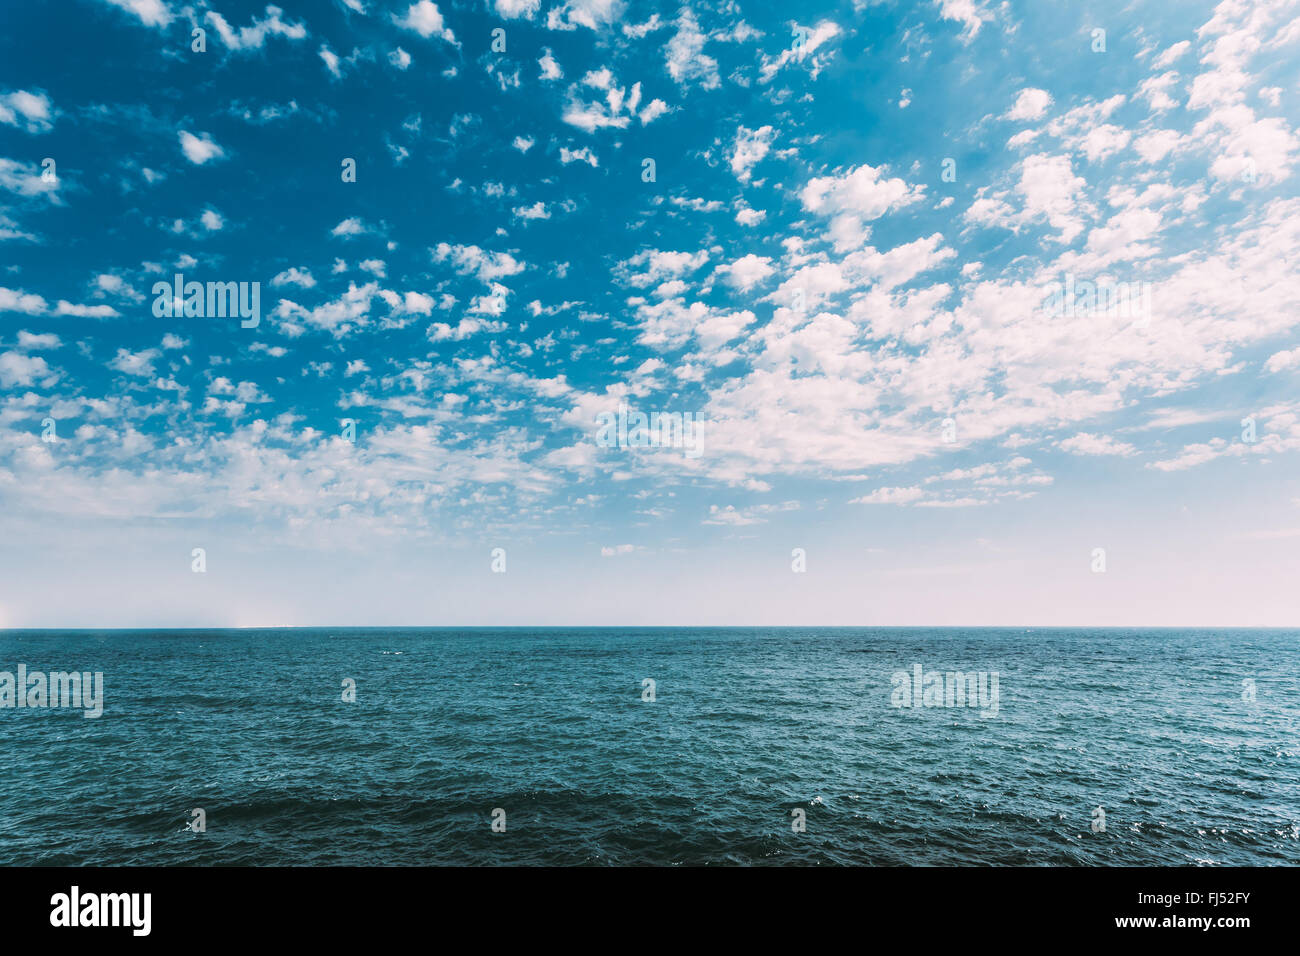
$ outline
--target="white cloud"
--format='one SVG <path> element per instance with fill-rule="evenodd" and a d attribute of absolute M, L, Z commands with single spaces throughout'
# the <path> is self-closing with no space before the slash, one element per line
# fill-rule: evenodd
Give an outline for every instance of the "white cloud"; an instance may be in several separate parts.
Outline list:
<path fill-rule="evenodd" d="M 337 79 L 342 77 L 342 73 L 340 65 L 340 59 L 327 45 L 322 44 L 319 51 L 319 56 L 325 64 L 329 72 Z"/>
<path fill-rule="evenodd" d="M 51 333 L 33 333 L 23 330 L 18 333 L 18 347 L 24 350 L 57 349 L 61 347 L 62 343 L 58 335 Z"/>
<path fill-rule="evenodd" d="M 136 376 L 149 376 L 154 374 L 154 362 L 162 355 L 158 349 L 145 349 L 135 353 L 123 348 L 119 348 L 114 359 L 108 363 L 109 367 L 121 373 Z"/>
<path fill-rule="evenodd" d="M 1153 68 L 1158 70 L 1163 69 L 1173 63 L 1188 51 L 1191 45 L 1189 41 L 1184 40 L 1173 44 L 1156 57 L 1152 64 Z"/>
<path fill-rule="evenodd" d="M 1022 174 L 1018 189 L 1024 200 L 1024 215 L 1029 219 L 1045 218 L 1053 227 L 1060 230 L 1060 240 L 1069 243 L 1084 229 L 1078 213 L 1079 196 L 1087 184 L 1085 180 L 1074 175 L 1069 157 L 1036 154 L 1026 158 L 1021 165 Z"/>
<path fill-rule="evenodd" d="M 532 19 L 538 11 L 540 6 L 540 0 L 494 0 L 495 12 L 504 19 Z"/>
<path fill-rule="evenodd" d="M 1078 145 L 1090 161 L 1096 162 L 1116 153 L 1125 148 L 1128 144 L 1132 135 L 1129 130 L 1110 124 L 1104 124 L 1089 130 Z"/>
<path fill-rule="evenodd" d="M 866 240 L 868 233 L 865 223 L 879 218 L 888 212 L 917 202 L 923 197 L 924 187 L 910 186 L 900 178 L 883 178 L 883 168 L 863 165 L 838 176 L 817 177 L 809 181 L 799 195 L 804 209 L 830 218 L 830 227 L 826 237 L 841 251 L 858 247 Z"/>
<path fill-rule="evenodd" d="M 290 335 L 301 334 L 304 329 L 296 323 L 302 322 L 340 338 L 357 328 L 368 324 L 372 300 L 380 291 L 377 282 L 371 282 L 359 287 L 350 281 L 348 290 L 338 297 L 311 309 L 307 309 L 290 300 L 281 299 L 273 313 L 281 322 L 283 330 Z"/>
<path fill-rule="evenodd" d="M 720 85 L 717 60 L 702 53 L 706 39 L 689 7 L 682 6 L 677 22 L 677 31 L 665 48 L 667 72 L 680 85 L 687 86 L 693 82 L 705 89 L 714 89 Z"/>
<path fill-rule="evenodd" d="M 28 133 L 43 133 L 52 129 L 53 108 L 50 99 L 43 93 L 32 93 L 24 90 L 20 90 L 5 94 L 0 94 L 0 124 L 10 125 L 25 129 Z"/>
<path fill-rule="evenodd" d="M 727 265 L 719 267 L 719 272 L 724 274 L 728 283 L 741 291 L 747 291 L 765 280 L 775 271 L 770 258 L 750 253 Z"/>
<path fill-rule="evenodd" d="M 561 119 L 590 133 L 602 128 L 627 128 L 634 117 L 639 118 L 643 126 L 667 110 L 667 106 L 657 99 L 638 115 L 637 110 L 642 98 L 641 82 L 634 83 L 630 90 L 618 85 L 608 67 L 585 73 L 581 83 L 570 85 L 567 97 L 567 103 Z M 583 88 L 601 91 L 605 95 L 597 100 L 584 101 Z"/>
<path fill-rule="evenodd" d="M 671 109 L 663 100 L 655 98 L 639 112 L 638 118 L 642 125 L 646 125 L 661 116 L 671 111 Z"/>
<path fill-rule="evenodd" d="M 530 206 L 514 207 L 513 214 L 516 219 L 529 220 L 550 219 L 550 214 L 543 202 L 538 201 Z"/>
<path fill-rule="evenodd" d="M 54 314 L 60 316 L 70 316 L 90 318 L 109 318 L 118 316 L 120 313 L 112 307 L 104 304 L 92 305 L 75 304 L 64 300 L 58 300 Z"/>
<path fill-rule="evenodd" d="M 22 230 L 17 222 L 7 216 L 0 214 L 0 241 L 15 240 L 37 241 L 35 235 Z"/>
<path fill-rule="evenodd" d="M 634 39 L 640 39 L 651 33 L 663 28 L 668 25 L 655 12 L 648 20 L 640 24 L 626 24 L 621 28 L 624 35 Z"/>
<path fill-rule="evenodd" d="M 46 309 L 46 301 L 38 295 L 27 293 L 21 290 L 13 290 L 0 286 L 0 312 L 19 312 L 31 315 L 42 314 Z"/>
<path fill-rule="evenodd" d="M 438 322 L 433 323 L 428 329 L 427 336 L 430 342 L 455 341 L 463 341 L 481 332 L 497 333 L 502 331 L 506 328 L 505 323 L 471 317 L 466 317 L 461 319 L 455 327 L 446 323 Z"/>
<path fill-rule="evenodd" d="M 456 43 L 453 31 L 445 27 L 444 19 L 437 5 L 429 0 L 419 0 L 409 7 L 404 17 L 393 16 L 393 20 L 398 26 L 416 33 L 426 39 L 436 34 L 448 43 Z"/>
<path fill-rule="evenodd" d="M 0 187 L 22 196 L 48 195 L 51 201 L 56 204 L 61 204 L 57 194 L 59 183 L 58 178 L 46 179 L 43 174 L 44 170 L 40 167 L 29 168 L 24 164 L 8 158 L 0 158 Z"/>
<path fill-rule="evenodd" d="M 337 224 L 330 232 L 331 236 L 349 238 L 367 233 L 371 231 L 369 227 L 358 217 L 350 217 Z"/>
<path fill-rule="evenodd" d="M 1081 432 L 1058 443 L 1062 450 L 1081 456 L 1130 456 L 1137 453 L 1137 449 L 1131 444 L 1118 441 L 1110 436 Z"/>
<path fill-rule="evenodd" d="M 206 20 L 214 27 L 225 46 L 233 51 L 242 51 L 260 49 L 269 36 L 282 36 L 293 41 L 307 37 L 307 30 L 303 24 L 287 23 L 281 19 L 282 10 L 274 6 L 268 6 L 266 19 L 259 21 L 254 17 L 250 25 L 235 31 L 220 13 L 213 11 L 206 12 Z"/>
<path fill-rule="evenodd" d="M 1264 366 L 1266 371 L 1272 373 L 1280 372 L 1300 365 L 1300 347 L 1287 351 L 1279 351 L 1270 356 Z"/>
<path fill-rule="evenodd" d="M 775 130 L 770 126 L 763 126 L 756 130 L 750 130 L 742 125 L 738 128 L 734 142 L 730 164 L 732 171 L 740 182 L 749 183 L 753 167 L 767 155 L 775 136 Z"/>
<path fill-rule="evenodd" d="M 978 34 L 984 23 L 992 20 L 992 15 L 976 0 L 936 0 L 940 8 L 940 17 L 960 23 L 964 26 L 960 35 L 963 41 L 969 42 Z"/>
<path fill-rule="evenodd" d="M 564 75 L 562 69 L 558 63 L 554 58 L 550 50 L 545 49 L 543 55 L 538 61 L 541 71 L 539 78 L 544 81 L 552 81 L 562 79 Z"/>
<path fill-rule="evenodd" d="M 546 24 L 548 29 L 554 30 L 571 31 L 581 26 L 594 31 L 598 31 L 618 20 L 623 10 L 622 0 L 567 0 L 563 4 L 551 7 L 548 13 Z"/>
<path fill-rule="evenodd" d="M 154 27 L 166 27 L 174 19 L 174 15 L 169 5 L 163 0 L 106 0 L 112 4 L 137 16 L 144 25 Z"/>
<path fill-rule="evenodd" d="M 1276 117 L 1260 119 L 1248 103 L 1247 90 L 1258 81 L 1248 71 L 1251 59 L 1264 48 L 1294 43 L 1296 30 L 1293 4 L 1255 5 L 1220 3 L 1213 18 L 1197 31 L 1201 46 L 1201 71 L 1191 82 L 1187 108 L 1208 111 L 1189 134 L 1212 159 L 1210 172 L 1219 181 L 1273 184 L 1289 177 L 1300 143 L 1285 121 Z"/>
<path fill-rule="evenodd" d="M 780 55 L 774 58 L 763 55 L 759 73 L 760 82 L 765 83 L 770 82 L 780 70 L 793 63 L 805 64 L 811 76 L 815 79 L 830 60 L 833 51 L 816 52 L 830 41 L 840 35 L 842 29 L 835 23 L 829 20 L 820 22 L 814 27 L 796 27 L 806 31 L 805 40 L 799 50 L 794 49 L 792 44 L 783 49 Z"/>
<path fill-rule="evenodd" d="M 294 285 L 304 288 L 311 288 L 315 286 L 316 282 L 308 269 L 292 267 L 287 270 L 280 272 L 272 279 L 272 286 Z"/>
<path fill-rule="evenodd" d="M 124 298 L 137 302 L 143 301 L 144 297 L 139 293 L 119 275 L 106 273 L 96 276 L 95 281 L 96 289 L 107 294 Z"/>
<path fill-rule="evenodd" d="M 630 121 L 630 117 L 611 114 L 606 106 L 599 101 L 585 104 L 572 99 L 562 115 L 562 121 L 591 133 L 602 128 L 626 128 Z"/>
<path fill-rule="evenodd" d="M 1051 95 L 1045 90 L 1034 88 L 1025 88 L 1020 91 L 1013 106 L 1006 114 L 1006 118 L 1013 121 L 1036 120 L 1043 117 L 1053 102 Z"/>
<path fill-rule="evenodd" d="M 56 382 L 59 375 L 49 367 L 44 358 L 37 356 L 28 356 L 20 352 L 8 351 L 0 354 L 0 387 L 8 388 L 38 385 L 48 387 Z"/>
<path fill-rule="evenodd" d="M 851 504 L 908 504 L 923 498 L 925 493 L 920 487 L 882 487 L 863 496 L 849 500 Z"/>
<path fill-rule="evenodd" d="M 481 282 L 489 283 L 495 280 L 517 274 L 524 271 L 525 265 L 513 257 L 510 253 L 485 251 L 476 245 L 451 245 L 444 242 L 439 244 L 433 251 L 434 262 L 450 262 L 459 274 L 473 274 Z"/>
<path fill-rule="evenodd" d="M 223 149 L 213 141 L 207 133 L 201 133 L 196 135 L 187 131 L 179 131 L 179 143 L 187 159 L 194 164 L 202 165 L 214 159 L 220 159 L 225 155 Z"/>
<path fill-rule="evenodd" d="M 1149 77 L 1140 84 L 1137 91 L 1137 95 L 1146 99 L 1154 111 L 1165 111 L 1175 108 L 1178 104 L 1169 94 L 1170 90 L 1174 89 L 1179 79 L 1179 73 L 1171 71 L 1161 75 Z"/>
<path fill-rule="evenodd" d="M 594 153 L 587 147 L 583 147 L 576 150 L 573 150 L 563 146 L 560 151 L 560 156 L 562 164 L 566 165 L 576 162 L 585 162 L 594 167 L 598 167 L 598 160 Z"/>
<path fill-rule="evenodd" d="M 1140 135 L 1134 142 L 1134 149 L 1143 160 L 1150 164 L 1159 163 L 1168 155 L 1182 148 L 1186 143 L 1183 136 L 1174 130 L 1162 129 L 1155 129 Z"/>
<path fill-rule="evenodd" d="M 768 520 L 767 516 L 775 513 L 799 510 L 799 504 L 795 501 L 789 501 L 776 504 L 766 504 L 737 508 L 732 505 L 722 506 L 710 505 L 708 516 L 702 524 L 740 527 L 764 523 Z"/>
<path fill-rule="evenodd" d="M 616 271 L 630 285 L 641 288 L 657 284 L 667 279 L 680 277 L 701 268 L 708 260 L 708 252 L 703 250 L 696 252 L 652 250 L 647 249 L 620 263 Z"/>

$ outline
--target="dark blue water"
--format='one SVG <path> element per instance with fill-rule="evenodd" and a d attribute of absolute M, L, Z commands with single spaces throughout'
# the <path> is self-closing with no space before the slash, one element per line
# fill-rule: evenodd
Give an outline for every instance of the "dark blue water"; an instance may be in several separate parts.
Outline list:
<path fill-rule="evenodd" d="M 103 671 L 106 701 L 102 718 L 86 720 L 78 710 L 0 709 L 0 864 L 1012 864 L 1093 865 L 1300 864 L 1300 632 L 1248 630 L 801 629 L 312 630 L 0 632 L 0 669 Z M 999 673 L 999 707 L 894 707 L 891 675 L 920 663 L 925 670 Z M 206 833 L 187 830 L 194 807 L 206 811 Z M 345 678 L 356 680 L 356 703 L 342 701 Z M 505 833 L 491 830 L 495 808 L 505 810 Z M 642 700 L 644 678 L 655 680 L 655 701 Z M 1092 830 L 1097 806 L 1105 813 L 1105 831 Z M 804 811 L 806 831 L 794 833 L 795 810 Z"/>

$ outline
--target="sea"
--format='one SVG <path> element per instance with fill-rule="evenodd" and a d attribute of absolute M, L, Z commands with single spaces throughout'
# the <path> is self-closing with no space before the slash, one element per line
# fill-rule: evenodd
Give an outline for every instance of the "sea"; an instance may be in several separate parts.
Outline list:
<path fill-rule="evenodd" d="M 346 628 L 0 631 L 0 865 L 961 866 L 1300 865 L 1300 631 L 1248 629 L 884 628 Z M 33 693 L 33 675 L 102 673 L 102 713 Z"/>

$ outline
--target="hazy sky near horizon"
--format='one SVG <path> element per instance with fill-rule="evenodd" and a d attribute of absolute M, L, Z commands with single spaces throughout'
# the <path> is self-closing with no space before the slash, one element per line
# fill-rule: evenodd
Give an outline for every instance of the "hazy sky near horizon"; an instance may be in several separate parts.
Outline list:
<path fill-rule="evenodd" d="M 266 3 L 76 0 L 6 7 L 0 39 L 0 627 L 459 624 L 753 624 L 1300 625 L 1300 304 L 1300 2 L 708 2 L 686 6 L 613 0 Z M 602 443 L 599 417 L 620 409 L 698 417 L 696 449 Z M 185 282 L 258 284 L 257 321 L 171 310 L 174 276 Z M 1087 289 L 1122 291 L 1124 308 L 1103 308 Z"/>

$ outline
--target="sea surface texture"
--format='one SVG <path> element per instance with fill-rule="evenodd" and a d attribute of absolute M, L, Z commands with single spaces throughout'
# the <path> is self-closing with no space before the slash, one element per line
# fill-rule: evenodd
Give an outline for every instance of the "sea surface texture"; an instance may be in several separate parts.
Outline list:
<path fill-rule="evenodd" d="M 88 720 L 79 709 L 1 709 L 0 863 L 27 865 L 173 864 L 178 865 L 608 865 L 1300 865 L 1300 632 L 1248 630 L 894 629 L 320 629 L 201 631 L 0 631 L 0 672 L 101 671 L 105 698 L 103 716 Z M 985 694 L 951 705 L 933 683 L 956 671 L 984 676 Z M 930 690 L 905 707 L 917 666 Z M 344 701 L 346 680 L 355 681 L 355 702 Z M 189 828 L 202 808 L 207 831 Z"/>

